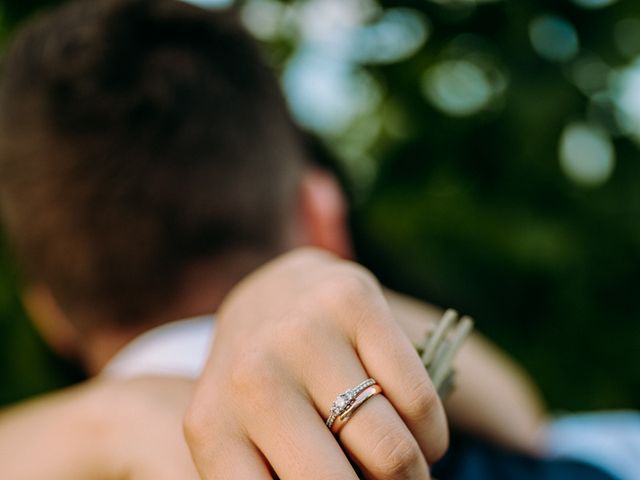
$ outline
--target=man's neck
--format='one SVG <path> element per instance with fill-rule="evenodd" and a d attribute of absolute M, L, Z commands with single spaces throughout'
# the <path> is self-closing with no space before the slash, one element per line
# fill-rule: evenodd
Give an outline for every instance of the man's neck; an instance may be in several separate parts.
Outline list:
<path fill-rule="evenodd" d="M 177 301 L 173 306 L 169 305 L 150 318 L 141 323 L 128 328 L 103 326 L 92 329 L 84 335 L 83 350 L 81 354 L 84 365 L 90 375 L 97 375 L 109 361 L 123 348 L 136 337 L 158 326 L 177 320 L 215 313 L 226 295 L 230 290 L 247 272 L 243 270 L 234 275 L 225 275 L 213 274 L 210 268 L 203 267 L 192 269 L 189 273 Z M 112 325 L 114 322 L 100 322 L 101 325 Z"/>

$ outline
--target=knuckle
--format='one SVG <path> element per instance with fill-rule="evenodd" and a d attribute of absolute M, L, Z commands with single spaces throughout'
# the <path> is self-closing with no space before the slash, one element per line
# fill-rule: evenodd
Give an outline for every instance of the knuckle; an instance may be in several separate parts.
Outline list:
<path fill-rule="evenodd" d="M 441 458 L 448 448 L 449 438 L 449 434 L 441 404 L 441 401 L 430 381 L 426 379 L 416 382 L 414 387 L 406 393 L 408 400 L 406 406 L 406 415 L 415 423 L 432 426 L 430 433 L 430 440 L 428 446 L 424 453 L 427 461 L 431 464 Z M 439 421 L 439 415 L 442 415 L 442 421 Z"/>
<path fill-rule="evenodd" d="M 417 381 L 406 394 L 407 402 L 406 413 L 412 420 L 420 422 L 429 420 L 434 414 L 439 406 L 440 400 L 429 379 L 426 377 Z"/>
<path fill-rule="evenodd" d="M 414 439 L 407 433 L 398 431 L 389 433 L 381 437 L 371 452 L 376 460 L 375 472 L 376 478 L 389 479 L 397 479 L 410 478 L 412 474 L 420 465 L 422 455 L 418 446 Z"/>
<path fill-rule="evenodd" d="M 188 445 L 198 445 L 204 441 L 207 437 L 207 433 L 211 430 L 207 426 L 209 423 L 208 409 L 203 408 L 198 404 L 192 404 L 187 409 L 183 418 L 183 433 Z"/>
<path fill-rule="evenodd" d="M 360 265 L 353 263 L 345 263 L 334 267 L 336 271 L 337 286 L 347 295 L 362 295 L 371 293 L 373 291 L 377 291 L 379 287 L 378 282 L 374 275 L 369 271 Z"/>
<path fill-rule="evenodd" d="M 229 373 L 229 381 L 232 391 L 238 393 L 248 393 L 254 386 L 254 381 L 252 374 L 254 367 L 258 365 L 254 354 L 246 354 L 248 355 L 243 355 L 236 359 Z"/>
<path fill-rule="evenodd" d="M 254 398 L 259 397 L 260 393 L 268 391 L 272 379 L 268 372 L 271 370 L 265 367 L 269 364 L 268 356 L 262 351 L 251 348 L 248 348 L 235 358 L 229 373 L 229 378 L 230 390 L 237 395 L 247 395 L 247 398 Z"/>
<path fill-rule="evenodd" d="M 261 350 L 254 348 L 249 348 L 236 358 L 230 370 L 224 390 L 227 395 L 221 402 L 243 417 L 247 415 L 251 417 L 264 415 L 272 410 L 274 405 L 286 398 L 288 377 L 283 369 L 279 359 L 274 356 L 268 348 Z"/>
<path fill-rule="evenodd" d="M 294 349 L 308 341 L 312 340 L 318 325 L 313 316 L 309 315 L 290 315 L 273 327 L 274 343 L 275 348 L 280 352 Z"/>
<path fill-rule="evenodd" d="M 226 437 L 222 433 L 221 423 L 217 421 L 214 426 L 211 415 L 203 414 L 206 410 L 190 407 L 187 411 L 183 420 L 183 437 L 189 450 L 191 457 L 200 473 L 200 477 L 203 480 L 211 478 L 218 478 L 216 471 L 221 456 L 225 449 L 223 443 Z"/>
<path fill-rule="evenodd" d="M 433 464 L 443 457 L 448 449 L 449 445 L 449 432 L 445 424 L 445 426 L 433 440 L 429 446 L 429 450 L 425 454 L 426 459 L 429 464 Z"/>
<path fill-rule="evenodd" d="M 332 266 L 328 271 L 326 276 L 318 283 L 311 293 L 311 300 L 326 305 L 330 308 L 342 309 L 342 308 L 361 302 L 379 290 L 377 281 L 373 275 L 365 269 L 355 264 L 349 264 L 344 263 Z"/>
<path fill-rule="evenodd" d="M 315 314 L 297 311 L 293 314 L 288 315 L 272 325 L 268 341 L 269 345 L 263 343 L 256 348 L 263 348 L 265 358 L 261 359 L 261 365 L 255 365 L 259 369 L 253 371 L 253 376 L 258 371 L 263 371 L 266 363 L 273 367 L 277 366 L 283 370 L 290 372 L 298 371 L 301 367 L 300 360 L 308 357 L 309 349 L 315 347 L 318 343 L 318 337 L 323 329 L 323 324 Z M 269 380 L 268 372 L 265 380 Z"/>

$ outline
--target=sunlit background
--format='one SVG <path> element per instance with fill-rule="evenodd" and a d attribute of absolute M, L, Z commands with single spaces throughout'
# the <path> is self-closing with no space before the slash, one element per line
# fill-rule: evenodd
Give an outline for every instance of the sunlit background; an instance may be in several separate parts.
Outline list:
<path fill-rule="evenodd" d="M 247 1 L 193 1 L 209 8 L 239 7 L 244 24 L 262 43 L 280 78 L 295 117 L 302 127 L 319 138 L 344 179 L 353 202 L 353 223 L 360 259 L 391 286 L 475 316 L 479 327 L 527 367 L 554 410 L 640 406 L 640 291 L 640 3 L 635 0 L 424 0 L 402 1 L 348 0 Z M 10 258 L 5 258 L 0 279 L 0 403 L 5 403 L 72 381 L 78 375 L 45 351 L 28 326 L 18 304 Z M 3 2 L 4 35 L 38 6 L 56 1 Z"/>

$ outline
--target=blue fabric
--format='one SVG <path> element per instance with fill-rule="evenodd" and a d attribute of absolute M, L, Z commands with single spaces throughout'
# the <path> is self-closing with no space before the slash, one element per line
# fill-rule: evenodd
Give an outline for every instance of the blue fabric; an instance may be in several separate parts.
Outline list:
<path fill-rule="evenodd" d="M 552 423 L 549 429 L 547 437 L 548 455 L 558 458 L 575 459 L 590 463 L 608 471 L 621 480 L 640 480 L 640 414 L 636 412 L 604 412 L 596 413 L 570 415 L 562 417 Z"/>
<path fill-rule="evenodd" d="M 485 441 L 460 435 L 453 432 L 450 449 L 442 460 L 432 467 L 432 475 L 439 480 L 621 480 L 612 476 L 605 471 L 587 463 L 571 459 L 542 459 L 508 451 L 490 444 Z"/>

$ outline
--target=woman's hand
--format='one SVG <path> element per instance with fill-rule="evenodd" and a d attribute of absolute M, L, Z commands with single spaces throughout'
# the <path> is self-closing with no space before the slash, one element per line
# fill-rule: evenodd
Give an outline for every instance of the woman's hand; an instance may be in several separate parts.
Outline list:
<path fill-rule="evenodd" d="M 371 274 L 361 267 L 313 249 L 301 249 L 285 255 L 256 271 L 237 286 L 220 308 L 213 350 L 185 420 L 186 437 L 201 476 L 205 479 L 270 479 L 273 472 L 282 479 L 353 479 L 358 478 L 347 457 L 351 458 L 370 479 L 429 479 L 428 465 L 440 457 L 448 446 L 448 430 L 442 405 L 416 352 L 393 318 L 379 286 Z M 370 377 L 376 379 L 384 392 L 368 400 L 344 427 L 337 439 L 324 424 L 336 395 Z"/>

